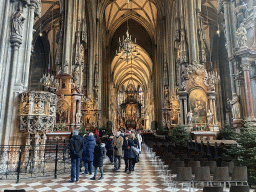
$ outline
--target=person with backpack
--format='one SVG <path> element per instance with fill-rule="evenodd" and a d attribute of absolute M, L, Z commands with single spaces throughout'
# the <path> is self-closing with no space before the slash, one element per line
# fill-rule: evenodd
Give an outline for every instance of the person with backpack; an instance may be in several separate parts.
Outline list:
<path fill-rule="evenodd" d="M 97 169 L 98 167 L 101 173 L 101 177 L 98 179 L 100 180 L 104 179 L 103 174 L 103 158 L 105 151 L 105 143 L 101 143 L 101 140 L 99 139 L 96 140 L 96 145 L 94 151 L 94 159 L 93 163 L 94 167 L 94 177 L 90 178 L 92 180 L 96 180 L 97 173 Z"/>
<path fill-rule="evenodd" d="M 71 182 L 75 182 L 75 178 L 77 183 L 78 181 L 79 183 L 80 166 L 80 162 L 82 155 L 84 145 L 83 140 L 83 138 L 78 135 L 78 131 L 76 130 L 73 131 L 73 136 L 70 141 L 69 148 L 70 148 L 71 166 L 71 180 L 68 181 Z"/>
<path fill-rule="evenodd" d="M 94 134 L 91 132 L 88 137 L 87 136 L 84 140 L 84 148 L 82 156 L 82 159 L 84 163 L 85 171 L 83 174 L 88 174 L 88 172 L 91 176 L 93 169 L 94 152 L 95 145 L 95 141 Z"/>

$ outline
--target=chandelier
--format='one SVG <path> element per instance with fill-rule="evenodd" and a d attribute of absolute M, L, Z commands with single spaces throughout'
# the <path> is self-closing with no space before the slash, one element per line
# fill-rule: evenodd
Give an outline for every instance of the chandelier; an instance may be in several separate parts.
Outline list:
<path fill-rule="evenodd" d="M 128 3 L 129 5 L 129 0 L 127 0 L 127 24 L 126 39 L 123 35 L 123 39 L 122 42 L 120 36 L 119 39 L 119 47 L 117 51 L 116 49 L 116 56 L 121 53 L 120 59 L 126 60 L 127 62 L 132 59 L 136 59 L 139 54 L 140 56 L 140 54 L 136 48 L 136 37 L 134 43 L 133 42 L 131 39 L 131 35 L 129 33 L 129 28 L 128 21 L 129 15 L 128 9 L 129 11 Z"/>

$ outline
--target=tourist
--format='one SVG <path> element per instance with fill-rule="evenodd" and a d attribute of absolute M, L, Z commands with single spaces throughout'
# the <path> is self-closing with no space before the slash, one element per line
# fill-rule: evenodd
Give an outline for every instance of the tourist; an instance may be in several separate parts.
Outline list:
<path fill-rule="evenodd" d="M 113 149 L 114 159 L 114 167 L 113 171 L 115 171 L 119 169 L 120 169 L 121 163 L 122 149 L 123 143 L 123 139 L 120 135 L 120 132 L 116 132 L 116 136 L 113 139 L 112 145 Z"/>
<path fill-rule="evenodd" d="M 142 147 L 141 145 L 142 143 L 142 138 L 141 133 L 142 132 L 138 131 L 136 136 L 138 140 L 138 147 L 141 154 Z"/>
<path fill-rule="evenodd" d="M 104 134 L 104 131 L 101 129 L 100 128 L 99 134 L 99 138 L 102 138 Z"/>
<path fill-rule="evenodd" d="M 94 132 L 95 138 L 99 138 L 99 133 L 98 128 L 95 128 L 95 134 Z"/>
<path fill-rule="evenodd" d="M 114 160 L 113 159 L 113 149 L 112 145 L 113 141 L 112 143 L 113 139 L 113 134 L 111 134 L 108 139 L 106 145 L 107 152 L 107 156 L 109 157 L 111 165 L 113 165 Z"/>
<path fill-rule="evenodd" d="M 101 176 L 99 180 L 100 180 L 104 179 L 103 174 L 103 157 L 105 149 L 105 143 L 101 143 L 101 141 L 102 140 L 98 139 L 96 140 L 96 144 L 94 152 L 94 159 L 93 163 L 94 167 L 94 177 L 91 178 L 91 180 L 96 180 L 97 173 L 97 169 L 98 167 L 101 173 Z"/>
<path fill-rule="evenodd" d="M 133 163 L 135 156 L 131 148 L 131 147 L 135 145 L 134 144 L 133 140 L 131 138 L 130 139 L 128 134 L 126 134 L 125 137 L 123 144 L 124 155 L 125 165 L 125 172 L 129 171 L 128 174 L 131 174 L 131 172 L 133 168 Z"/>
<path fill-rule="evenodd" d="M 133 142 L 134 146 L 134 147 L 139 148 L 139 144 L 138 140 L 135 135 L 134 133 L 131 133 L 130 137 Z M 137 162 L 139 158 L 139 154 L 135 155 L 134 153 L 134 157 L 132 163 L 132 171 L 134 171 L 135 167 L 135 163 Z"/>
<path fill-rule="evenodd" d="M 68 181 L 70 182 L 74 182 L 76 178 L 76 182 L 80 181 L 79 180 L 80 166 L 80 162 L 82 155 L 84 145 L 83 140 L 83 138 L 78 135 L 78 131 L 76 130 L 74 130 L 73 133 L 73 137 L 71 138 L 69 148 L 70 148 L 71 166 L 71 180 Z"/>
<path fill-rule="evenodd" d="M 88 174 L 88 172 L 91 176 L 93 169 L 94 152 L 95 145 L 95 141 L 94 134 L 91 132 L 88 137 L 87 136 L 84 140 L 84 147 L 82 157 L 83 163 L 84 161 L 85 172 L 82 174 Z"/>

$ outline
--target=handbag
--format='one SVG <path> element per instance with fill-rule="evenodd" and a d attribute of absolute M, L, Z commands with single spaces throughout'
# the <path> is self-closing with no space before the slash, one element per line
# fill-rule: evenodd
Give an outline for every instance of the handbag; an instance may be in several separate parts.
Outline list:
<path fill-rule="evenodd" d="M 135 163 L 138 163 L 139 161 L 139 155 L 136 155 L 135 159 Z"/>
<path fill-rule="evenodd" d="M 139 154 L 139 149 L 133 146 L 131 146 L 131 148 L 134 154 L 137 155 Z"/>

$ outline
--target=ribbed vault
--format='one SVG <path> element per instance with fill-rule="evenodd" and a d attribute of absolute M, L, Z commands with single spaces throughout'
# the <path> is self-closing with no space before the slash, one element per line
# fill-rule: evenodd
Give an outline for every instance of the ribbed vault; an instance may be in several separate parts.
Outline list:
<path fill-rule="evenodd" d="M 139 85 L 145 89 L 147 88 L 151 78 L 152 72 L 152 61 L 150 57 L 146 51 L 138 45 L 137 44 L 137 48 L 140 53 L 140 54 L 137 59 L 127 61 L 125 60 L 120 59 L 120 54 L 119 56 L 115 56 L 113 60 L 111 65 L 111 69 L 113 80 L 114 83 L 117 88 L 122 86 L 126 87 L 129 82 L 129 81 L 133 81 L 136 87 Z"/>
<path fill-rule="evenodd" d="M 133 19 L 145 27 L 149 34 L 150 34 L 153 38 L 155 29 L 157 17 L 157 9 L 155 5 L 149 0 L 130 0 L 129 4 L 128 5 L 129 19 Z M 117 28 L 124 22 L 126 21 L 127 17 L 127 0 L 117 0 L 107 6 L 105 12 L 106 26 L 108 31 L 109 30 L 110 32 L 110 36 L 114 33 Z"/>

